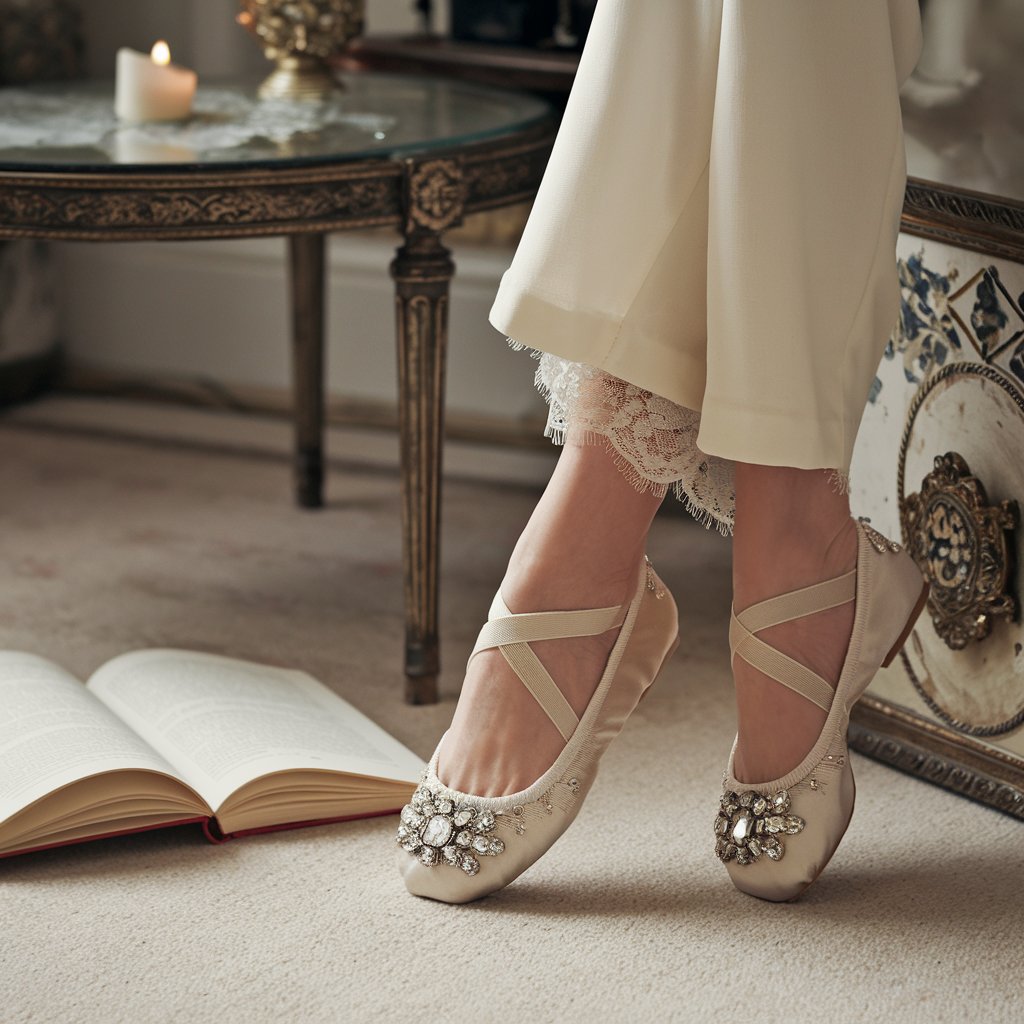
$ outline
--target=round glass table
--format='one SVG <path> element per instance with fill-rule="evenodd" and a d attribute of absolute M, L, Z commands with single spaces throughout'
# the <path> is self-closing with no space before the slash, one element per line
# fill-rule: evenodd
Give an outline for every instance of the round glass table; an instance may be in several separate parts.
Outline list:
<path fill-rule="evenodd" d="M 540 181 L 556 130 L 556 115 L 544 101 L 529 96 L 442 79 L 367 73 L 346 77 L 344 90 L 324 103 L 258 100 L 254 85 L 209 85 L 199 89 L 190 120 L 171 124 L 121 125 L 113 113 L 113 83 L 77 83 L 0 89 L 0 239 L 116 241 L 191 239 L 279 235 L 288 237 L 296 433 L 295 466 L 298 503 L 309 508 L 322 504 L 324 387 L 325 237 L 328 232 L 393 225 L 402 235 L 391 270 L 396 292 L 406 630 L 406 699 L 415 704 L 437 700 L 440 483 L 449 284 L 455 268 L 441 237 L 467 214 L 531 199 Z"/>

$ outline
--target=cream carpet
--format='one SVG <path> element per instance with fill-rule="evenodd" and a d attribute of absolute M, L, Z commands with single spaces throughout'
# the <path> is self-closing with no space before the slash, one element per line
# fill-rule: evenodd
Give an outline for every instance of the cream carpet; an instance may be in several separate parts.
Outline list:
<path fill-rule="evenodd" d="M 191 829 L 105 841 L 0 862 L 0 1019 L 5 1022 L 350 1021 L 480 1022 L 497 1021 L 1021 1021 L 1023 834 L 1019 823 L 858 757 L 859 812 L 830 869 L 798 905 L 767 905 L 736 893 L 712 855 L 711 825 L 732 727 L 726 648 L 729 545 L 676 516 L 656 522 L 649 553 L 680 602 L 685 642 L 657 688 L 606 757 L 598 784 L 577 823 L 541 862 L 501 895 L 458 909 L 412 898 L 402 890 L 393 865 L 393 819 L 378 819 L 209 846 Z M 181 415 L 148 408 L 110 413 L 123 433 L 75 430 L 66 398 L 15 411 L 0 419 L 0 646 L 43 652 L 81 675 L 126 648 L 175 645 L 293 664 L 322 679 L 425 757 L 447 723 L 467 656 L 513 543 L 536 498 L 535 491 L 450 477 L 446 484 L 443 553 L 443 704 L 413 709 L 400 702 L 402 624 L 398 484 L 395 472 L 359 460 L 359 437 L 336 441 L 352 455 L 329 475 L 329 509 L 311 515 L 290 506 L 285 426 L 196 413 L 181 430 Z"/>

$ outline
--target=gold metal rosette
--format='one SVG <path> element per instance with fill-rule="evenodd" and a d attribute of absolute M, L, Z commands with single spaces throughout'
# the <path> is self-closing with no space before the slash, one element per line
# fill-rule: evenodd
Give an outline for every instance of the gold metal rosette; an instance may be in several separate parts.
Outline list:
<path fill-rule="evenodd" d="M 1016 601 L 1008 589 L 1013 567 L 1012 550 L 1007 542 L 1007 532 L 1014 529 L 1018 521 L 1017 503 L 1011 499 L 990 505 L 981 481 L 972 474 L 964 458 L 954 451 L 935 457 L 934 470 L 923 479 L 920 491 L 905 497 L 901 507 L 902 530 L 910 553 L 932 584 L 928 606 L 936 633 L 952 650 L 962 650 L 972 641 L 981 641 L 989 635 L 995 618 L 1012 619 L 1016 617 Z"/>
<path fill-rule="evenodd" d="M 260 85 L 260 98 L 321 100 L 343 87 L 328 66 L 328 59 L 364 30 L 365 0 L 241 0 L 241 10 L 237 20 L 257 37 L 267 58 L 276 62 L 276 70 Z"/>
<path fill-rule="evenodd" d="M 927 615 L 921 617 L 899 657 L 902 673 L 882 675 L 868 693 L 911 708 L 918 699 L 945 725 L 974 738 L 1009 737 L 1024 724 L 1024 690 L 1021 686 L 1024 642 L 1018 591 L 1018 567 L 1024 563 L 1024 537 L 1018 528 L 1017 500 L 1024 491 L 1024 467 L 1019 454 L 1024 443 L 1024 391 L 1002 368 L 982 362 L 961 361 L 939 368 L 918 388 L 908 408 L 897 460 L 897 490 L 901 532 L 905 547 L 931 584 Z M 902 688 L 905 679 L 914 692 Z"/>

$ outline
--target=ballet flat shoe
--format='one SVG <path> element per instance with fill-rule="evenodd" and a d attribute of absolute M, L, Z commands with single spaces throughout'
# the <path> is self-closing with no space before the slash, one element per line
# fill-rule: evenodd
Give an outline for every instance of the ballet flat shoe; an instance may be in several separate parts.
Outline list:
<path fill-rule="evenodd" d="M 780 779 L 755 783 L 738 781 L 734 775 L 735 741 L 723 780 L 724 791 L 715 821 L 716 855 L 723 861 L 736 888 L 751 895 L 774 902 L 795 900 L 820 874 L 837 848 L 851 820 L 855 796 L 855 783 L 846 741 L 850 711 L 881 666 L 889 664 L 904 644 L 928 598 L 928 587 L 913 559 L 900 547 L 860 520 L 856 568 L 844 576 L 760 603 L 733 617 L 729 634 L 733 654 L 822 707 L 828 714 L 817 742 L 798 767 Z M 773 625 L 843 604 L 855 600 L 854 624 L 845 660 L 836 687 L 763 642 L 754 634 Z"/>
<path fill-rule="evenodd" d="M 594 781 L 603 752 L 640 701 L 678 645 L 678 612 L 673 598 L 645 557 L 641 562 L 633 594 L 625 606 L 574 612 L 551 612 L 511 615 L 497 593 L 473 652 L 497 646 L 568 742 L 550 768 L 528 789 L 501 797 L 480 797 L 446 787 L 437 777 L 439 743 L 409 804 L 403 808 L 397 835 L 399 870 L 411 894 L 449 903 L 466 903 L 502 889 L 540 858 L 571 824 Z M 595 634 L 622 625 L 595 692 L 581 718 L 577 718 L 530 648 L 528 641 Z"/>

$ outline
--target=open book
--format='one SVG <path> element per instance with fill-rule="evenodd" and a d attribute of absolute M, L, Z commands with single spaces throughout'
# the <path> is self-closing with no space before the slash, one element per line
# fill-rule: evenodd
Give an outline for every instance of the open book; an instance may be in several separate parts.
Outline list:
<path fill-rule="evenodd" d="M 216 841 L 243 834 L 396 812 L 409 800 L 418 780 L 423 761 L 343 700 L 307 674 L 195 652 L 156 649 L 123 654 L 100 667 L 84 685 L 53 662 L 31 654 L 0 651 L 0 857 L 73 842 L 189 822 L 201 822 L 209 838 Z"/>

